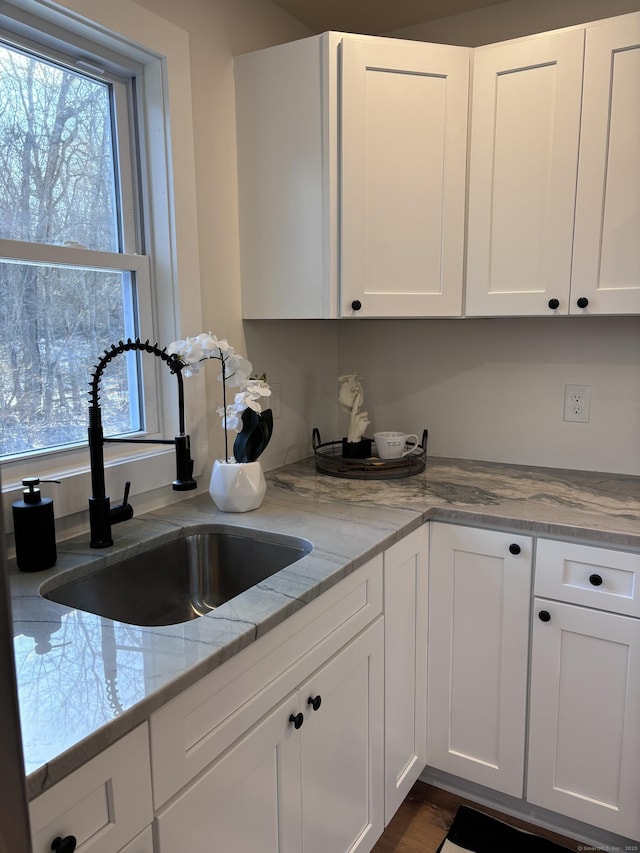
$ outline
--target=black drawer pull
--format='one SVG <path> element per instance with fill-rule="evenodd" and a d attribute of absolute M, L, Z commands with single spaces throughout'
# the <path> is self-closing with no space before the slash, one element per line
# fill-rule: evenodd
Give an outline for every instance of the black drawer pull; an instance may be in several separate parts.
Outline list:
<path fill-rule="evenodd" d="M 292 723 L 295 729 L 299 729 L 303 725 L 304 717 L 301 712 L 296 715 L 291 714 L 289 718 L 289 722 Z"/>
<path fill-rule="evenodd" d="M 77 842 L 75 836 L 66 836 L 65 838 L 57 837 L 52 841 L 50 850 L 60 853 L 72 853 L 75 851 Z"/>
<path fill-rule="evenodd" d="M 311 696 L 308 699 L 307 704 L 311 706 L 315 712 L 320 708 L 322 700 L 320 695 L 316 695 L 315 697 Z"/>
<path fill-rule="evenodd" d="M 548 622 L 551 620 L 551 616 L 549 612 L 545 610 L 543 610 L 539 612 L 538 617 L 542 622 Z"/>
<path fill-rule="evenodd" d="M 514 555 L 519 555 L 521 552 L 521 548 L 517 543 L 513 543 L 511 544 L 510 544 L 508 549 L 511 554 Z"/>
<path fill-rule="evenodd" d="M 602 576 L 596 573 L 594 573 L 589 576 L 589 581 L 592 585 L 597 587 L 602 585 L 603 581 Z"/>

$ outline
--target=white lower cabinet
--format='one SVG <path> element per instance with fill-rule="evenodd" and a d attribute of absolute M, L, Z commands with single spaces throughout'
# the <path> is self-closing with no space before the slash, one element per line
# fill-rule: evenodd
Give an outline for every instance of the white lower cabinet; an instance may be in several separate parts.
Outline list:
<path fill-rule="evenodd" d="M 220 757 L 157 816 L 158 853 L 241 850 L 245 853 L 263 853 L 284 851 L 314 853 L 370 850 L 382 831 L 382 756 L 383 624 L 380 618 L 266 715 L 264 719 Z"/>
<path fill-rule="evenodd" d="M 523 796 L 532 541 L 529 537 L 433 522 L 430 537 L 428 658 L 427 761 L 429 766 L 516 797 Z"/>
<path fill-rule="evenodd" d="M 640 613 L 640 555 L 556 542 L 538 542 L 535 593 L 565 600 L 535 597 L 534 604 L 527 796 L 529 802 L 628 838 L 640 839 L 640 619 L 614 611 Z"/>
<path fill-rule="evenodd" d="M 385 681 L 385 826 L 389 822 L 425 767 L 427 730 L 426 711 L 428 589 L 428 526 L 426 523 L 389 548 L 384 554 Z"/>
<path fill-rule="evenodd" d="M 122 849 L 119 853 L 154 853 L 152 827 L 148 826 L 145 830 Z"/>
<path fill-rule="evenodd" d="M 379 555 L 153 714 L 150 725 L 154 799 L 156 811 L 156 853 L 241 850 L 245 853 L 367 853 L 382 832 L 384 823 L 383 768 L 384 660 L 384 625 L 382 617 L 383 556 Z"/>
<path fill-rule="evenodd" d="M 150 826 L 153 817 L 152 812 L 149 755 L 148 728 L 144 723 L 29 803 L 33 853 L 50 853 L 52 842 L 57 838 L 73 837 L 77 840 L 76 853 L 152 853 Z"/>

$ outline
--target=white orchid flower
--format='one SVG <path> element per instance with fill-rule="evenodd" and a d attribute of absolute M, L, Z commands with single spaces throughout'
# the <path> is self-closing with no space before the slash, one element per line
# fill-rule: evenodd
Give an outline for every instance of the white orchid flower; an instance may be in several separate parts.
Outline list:
<path fill-rule="evenodd" d="M 259 414 L 262 410 L 262 398 L 270 396 L 272 392 L 268 385 L 263 380 L 251 379 L 247 381 L 247 386 L 244 391 L 244 395 L 246 406 Z"/>
<path fill-rule="evenodd" d="M 201 363 L 212 358 L 218 359 L 224 366 L 217 380 L 222 381 L 224 372 L 223 398 L 224 404 L 215 410 L 221 418 L 225 433 L 225 452 L 227 447 L 227 430 L 241 432 L 243 428 L 242 413 L 248 408 L 259 414 L 262 412 L 262 404 L 272 393 L 268 385 L 264 380 L 250 379 L 253 368 L 251 362 L 236 352 L 226 339 L 218 339 L 214 334 L 203 332 L 196 336 L 176 341 L 167 347 L 168 354 L 179 356 L 183 364 L 182 375 L 188 377 L 198 373 Z M 226 405 L 226 387 L 234 387 L 240 389 L 235 395 L 233 403 Z"/>
<path fill-rule="evenodd" d="M 245 358 L 235 352 L 224 358 L 225 368 L 225 384 L 229 387 L 239 387 L 241 388 L 245 386 L 253 369 L 252 364 Z"/>

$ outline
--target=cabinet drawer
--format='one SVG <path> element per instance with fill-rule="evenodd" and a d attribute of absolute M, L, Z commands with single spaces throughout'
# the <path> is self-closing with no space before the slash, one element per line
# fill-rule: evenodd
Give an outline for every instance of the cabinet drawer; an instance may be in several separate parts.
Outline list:
<path fill-rule="evenodd" d="M 636 617 L 640 616 L 640 554 L 619 551 L 551 540 L 539 539 L 536 550 L 535 595 Z"/>
<path fill-rule="evenodd" d="M 115 853 L 120 850 L 152 821 L 149 749 L 147 724 L 143 724 L 31 802 L 29 806 L 33 849 L 33 853 L 51 853 L 51 842 L 57 837 L 76 836 L 78 853 Z"/>
<path fill-rule="evenodd" d="M 264 636 L 168 703 L 152 715 L 150 722 L 153 792 L 156 808 L 163 804 L 269 711 L 285 695 L 382 612 L 382 555 L 379 555 Z"/>

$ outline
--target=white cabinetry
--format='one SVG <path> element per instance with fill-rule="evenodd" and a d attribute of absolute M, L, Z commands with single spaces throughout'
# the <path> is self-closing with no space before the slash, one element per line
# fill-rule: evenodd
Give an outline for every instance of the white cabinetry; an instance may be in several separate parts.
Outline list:
<path fill-rule="evenodd" d="M 640 555 L 543 540 L 537 543 L 531 686 L 527 801 L 628 838 L 640 839 L 640 617 Z"/>
<path fill-rule="evenodd" d="M 431 530 L 429 575 L 428 722 L 427 757 L 429 766 L 517 797 L 523 796 L 528 653 L 532 540 L 528 537 L 434 522 Z"/>
<path fill-rule="evenodd" d="M 572 287 L 573 294 L 589 299 L 588 310 L 598 313 L 640 313 L 640 147 L 640 13 L 634 13 L 587 28 L 586 37 L 582 119 L 576 209 Z"/>
<path fill-rule="evenodd" d="M 38 797 L 29 804 L 33 853 L 50 853 L 52 841 L 58 837 L 75 836 L 78 853 L 116 853 L 121 850 L 133 853 L 152 853 L 150 829 L 140 835 L 143 829 L 150 826 L 152 819 L 148 729 L 146 724 L 139 727 Z"/>
<path fill-rule="evenodd" d="M 337 853 L 370 850 L 383 830 L 383 676 L 382 563 L 382 556 L 374 559 L 154 714 L 150 722 L 159 853 L 208 849 L 242 849 L 244 853 L 278 851 Z"/>
<path fill-rule="evenodd" d="M 467 119 L 469 74 L 469 49 L 407 41 L 330 33 L 239 57 L 235 60 L 243 312 L 245 318 L 308 318 L 364 316 L 457 316 L 462 308 Z"/>
<path fill-rule="evenodd" d="M 374 788 L 372 776 L 382 774 L 381 754 L 382 719 L 378 702 L 382 694 L 382 621 L 378 621 L 321 668 L 311 679 L 283 701 L 158 815 L 159 853 L 198 853 L 205 849 L 259 853 L 273 851 L 303 851 L 307 853 L 370 850 L 381 831 L 381 803 L 374 812 L 369 794 Z"/>
<path fill-rule="evenodd" d="M 601 23 L 477 48 L 474 53 L 469 180 L 466 313 L 471 316 L 640 313 L 640 144 L 640 13 L 635 13 Z"/>
<path fill-rule="evenodd" d="M 424 525 L 387 550 L 384 556 L 385 672 L 385 826 L 389 822 L 426 765 L 426 743 L 427 731 L 426 708 L 428 587 L 428 525 Z"/>
<path fill-rule="evenodd" d="M 478 48 L 474 52 L 470 150 L 466 313 L 473 316 L 495 316 L 551 313 L 549 299 L 558 299 L 557 311 L 568 313 L 580 117 L 584 30 L 574 30 Z"/>

